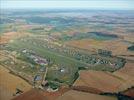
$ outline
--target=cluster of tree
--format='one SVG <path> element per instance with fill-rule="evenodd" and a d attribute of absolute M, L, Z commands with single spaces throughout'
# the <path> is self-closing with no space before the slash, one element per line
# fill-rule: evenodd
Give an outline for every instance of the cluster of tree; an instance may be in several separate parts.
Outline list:
<path fill-rule="evenodd" d="M 117 62 L 116 60 L 115 66 L 119 67 L 123 67 L 125 65 L 126 61 L 126 59 L 117 57 Z"/>
<path fill-rule="evenodd" d="M 128 50 L 133 51 L 134 51 L 134 45 L 131 46 L 130 47 L 129 45 Z"/>
<path fill-rule="evenodd" d="M 111 64 L 118 68 L 122 67 L 126 63 L 125 59 L 121 58 L 115 58 L 114 56 L 113 60 L 114 58 L 116 60 L 112 61 L 109 59 L 104 59 L 103 57 L 109 57 L 112 58 L 112 54 L 112 52 L 110 51 L 100 49 L 99 48 L 98 53 L 100 56 L 104 56 L 102 57 L 98 57 L 97 55 L 92 55 L 81 52 L 78 50 L 71 48 L 63 47 L 59 47 L 55 45 L 51 44 L 48 45 L 48 43 L 46 47 L 45 45 L 45 47 L 52 51 L 57 52 L 61 54 L 66 55 L 72 57 L 77 60 L 79 60 L 86 63 L 94 65 L 95 64 L 100 64 L 98 65 L 104 64 L 108 64 L 110 66 L 111 66 L 110 63 Z"/>
<path fill-rule="evenodd" d="M 121 58 L 113 57 L 112 56 L 112 52 L 110 51 L 100 49 L 99 48 L 98 53 L 100 56 L 96 55 L 93 55 L 82 52 L 79 50 L 69 47 L 59 46 L 54 44 L 50 42 L 43 42 L 41 39 L 40 41 L 36 41 L 36 43 L 51 51 L 59 53 L 63 55 L 69 56 L 77 60 L 93 65 L 105 65 L 103 64 L 107 65 L 106 64 L 110 66 L 114 66 L 115 68 L 119 68 L 123 66 L 124 66 L 125 62 L 125 60 Z M 111 58 L 115 60 L 111 60 L 108 58 Z M 103 59 L 106 57 L 107 57 L 107 59 Z M 104 57 L 101 57 L 102 56 Z"/>
<path fill-rule="evenodd" d="M 52 88 L 54 90 L 58 89 L 60 86 L 57 82 L 53 82 L 49 81 L 45 86 Z"/>
<path fill-rule="evenodd" d="M 103 93 L 100 95 L 104 95 L 117 97 L 118 100 L 134 100 L 134 98 L 126 95 L 124 95 L 119 92 L 120 93 Z"/>

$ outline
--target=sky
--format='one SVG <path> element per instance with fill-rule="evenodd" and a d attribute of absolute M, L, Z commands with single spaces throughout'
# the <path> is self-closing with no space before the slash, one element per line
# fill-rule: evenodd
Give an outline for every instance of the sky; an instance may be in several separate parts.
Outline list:
<path fill-rule="evenodd" d="M 117 10 L 134 10 L 134 0 L 0 0 L 0 5 L 2 9 L 39 9 L 37 8 L 42 9 L 43 9 L 52 8 L 50 9 L 57 8 L 76 8 L 93 9 L 100 9 Z"/>

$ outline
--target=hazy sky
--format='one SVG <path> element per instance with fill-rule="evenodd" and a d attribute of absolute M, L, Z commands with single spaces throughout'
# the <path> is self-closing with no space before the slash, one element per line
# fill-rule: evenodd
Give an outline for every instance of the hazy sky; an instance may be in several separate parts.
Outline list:
<path fill-rule="evenodd" d="M 123 10 L 134 10 L 134 0 L 0 0 L 1 4 L 0 2 L 1 8 L 11 9 L 12 8 L 14 9 L 15 8 L 19 9 L 24 8 L 80 8 L 97 9 L 106 9 Z"/>

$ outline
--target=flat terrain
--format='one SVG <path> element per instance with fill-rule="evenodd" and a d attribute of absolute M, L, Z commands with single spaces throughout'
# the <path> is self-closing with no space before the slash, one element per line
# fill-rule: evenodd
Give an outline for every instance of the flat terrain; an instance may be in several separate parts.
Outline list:
<path fill-rule="evenodd" d="M 9 70 L 8 70 L 2 66 L 0 64 L 0 96 L 1 100 L 10 100 L 12 98 L 14 93 L 16 93 L 16 88 L 18 88 L 25 92 L 31 89 L 33 87 L 30 85 L 25 81 L 19 77 L 12 75 Z"/>
<path fill-rule="evenodd" d="M 117 71 L 112 74 L 116 74 L 121 73 L 131 76 L 129 77 L 133 77 L 134 75 L 133 71 L 134 73 L 134 62 L 129 62 L 127 63 L 126 63 L 124 67 Z"/>
<path fill-rule="evenodd" d="M 125 63 L 127 64 L 121 69 L 113 73 L 113 75 L 114 75 L 120 78 L 125 81 L 122 85 L 121 87 L 120 85 L 120 89 L 123 91 L 124 89 L 125 91 L 127 87 L 130 88 L 133 86 L 134 86 L 134 72 L 133 74 L 134 70 L 134 63 L 130 62 L 127 62 L 129 63 Z"/>
<path fill-rule="evenodd" d="M 79 10 L 49 10 L 51 11 L 43 10 L 38 11 L 30 10 L 26 11 L 14 10 L 8 10 L 3 12 L 1 16 L 0 29 L 0 72 L 0 97 L 4 100 L 8 100 L 13 97 L 13 95 L 17 87 L 27 93 L 23 95 L 18 96 L 18 99 L 25 99 L 28 97 L 29 99 L 44 98 L 50 100 L 88 100 L 89 97 L 93 100 L 117 100 L 113 97 L 103 96 L 98 94 L 105 92 L 114 93 L 122 92 L 134 86 L 134 53 L 133 49 L 134 41 L 134 15 L 133 11 L 115 11 Z M 43 93 L 35 89 L 30 90 L 33 87 L 26 82 L 27 81 L 37 88 L 41 88 L 45 91 Z M 48 93 L 48 89 L 52 91 Z M 55 89 L 59 91 L 54 92 Z M 31 95 L 36 94 L 33 96 Z"/>
<path fill-rule="evenodd" d="M 103 49 L 112 51 L 113 55 L 129 55 L 127 56 L 132 55 L 134 56 L 134 53 L 127 50 L 128 44 L 119 39 L 120 40 L 111 40 L 101 41 L 90 39 L 83 39 L 81 40 L 75 40 L 69 41 L 64 44 L 66 44 L 70 46 L 79 47 L 77 48 L 86 49 L 92 51 L 97 52 L 97 49 Z M 134 58 L 133 59 L 134 61 Z"/>
<path fill-rule="evenodd" d="M 134 88 L 131 88 L 127 90 L 122 93 L 128 96 L 133 97 L 134 97 Z"/>
<path fill-rule="evenodd" d="M 45 96 L 44 98 L 42 91 L 40 91 L 37 89 L 32 89 L 26 92 L 22 95 L 18 96 L 17 97 L 12 99 L 13 100 L 47 100 Z"/>
<path fill-rule="evenodd" d="M 112 74 L 104 72 L 98 71 L 80 71 L 80 75 L 79 77 L 74 84 L 74 86 L 84 86 L 91 87 L 95 88 L 104 92 L 117 92 L 120 86 L 120 85 L 124 83 L 125 82 L 113 76 L 112 75 Z"/>
<path fill-rule="evenodd" d="M 133 72 L 133 68 L 129 68 L 134 66 L 133 65 L 132 63 L 127 63 L 129 64 L 126 64 L 124 68 L 120 69 L 120 70 L 113 73 L 98 71 L 90 71 L 92 70 L 86 71 L 81 71 L 79 72 L 80 74 L 79 78 L 77 79 L 73 85 L 76 86 L 85 86 L 95 88 L 104 92 L 117 92 L 125 90 L 132 87 L 133 85 L 134 87 L 134 82 L 132 72 Z M 129 66 L 127 65 L 131 65 L 132 64 L 132 65 L 133 66 Z"/>
<path fill-rule="evenodd" d="M 95 100 L 118 100 L 116 98 L 112 97 L 98 95 L 89 93 L 74 91 L 75 90 L 71 90 L 67 92 L 57 99 L 55 100 L 90 100 L 88 99 Z"/>
<path fill-rule="evenodd" d="M 55 100 L 59 97 L 63 95 L 65 93 L 71 89 L 67 87 L 62 87 L 58 90 L 60 91 L 53 92 L 49 92 L 47 91 L 43 92 L 43 96 L 45 96 L 46 100 Z"/>
<path fill-rule="evenodd" d="M 0 44 L 6 44 L 10 42 L 12 42 L 13 39 L 18 38 L 19 38 L 28 34 L 28 33 L 14 32 L 6 32 L 8 33 L 3 33 L 2 37 L 1 35 L 0 38 Z"/>

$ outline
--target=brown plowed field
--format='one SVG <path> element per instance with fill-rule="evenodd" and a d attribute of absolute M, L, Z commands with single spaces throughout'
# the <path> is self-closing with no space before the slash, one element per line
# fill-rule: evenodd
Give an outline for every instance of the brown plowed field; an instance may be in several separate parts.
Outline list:
<path fill-rule="evenodd" d="M 134 63 L 130 62 L 127 62 L 124 67 L 117 71 L 112 74 L 118 77 L 119 77 L 125 81 L 120 88 L 121 90 L 122 91 L 127 89 L 128 88 L 132 88 L 130 87 L 134 86 Z"/>
<path fill-rule="evenodd" d="M 52 92 L 48 92 L 46 91 L 42 94 L 45 96 L 46 100 L 55 100 L 60 96 L 64 94 L 66 92 L 70 90 L 71 89 L 62 87 L 58 90 L 60 91 Z"/>
<path fill-rule="evenodd" d="M 48 100 L 43 96 L 43 92 L 38 90 L 39 89 L 31 89 L 31 90 L 27 92 L 12 99 L 13 100 Z"/>
<path fill-rule="evenodd" d="M 91 70 L 87 71 L 81 71 L 79 72 L 80 74 L 79 78 L 76 81 L 73 86 L 83 86 L 94 88 L 104 92 L 116 92 L 123 91 L 133 86 L 134 86 L 133 73 L 134 72 L 133 69 L 133 63 L 129 63 L 127 64 L 126 64 L 124 68 L 120 69 L 120 70 L 113 73 L 100 71 L 95 71 Z"/>
<path fill-rule="evenodd" d="M 82 92 L 80 92 L 73 90 L 71 90 L 67 92 L 61 96 L 57 99 L 55 100 L 118 100 L 114 97 L 111 97 L 105 96 L 94 94 Z"/>
<path fill-rule="evenodd" d="M 9 70 L 8 70 L 2 66 L 0 64 L 0 98 L 3 98 L 0 100 L 9 100 L 14 96 L 12 95 L 16 92 L 16 88 L 18 88 L 25 92 L 31 89 L 32 88 L 31 85 L 30 86 L 27 82 L 20 78 L 11 74 L 10 72 L 9 74 Z"/>

